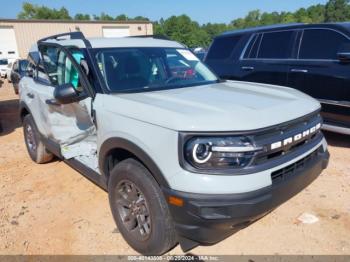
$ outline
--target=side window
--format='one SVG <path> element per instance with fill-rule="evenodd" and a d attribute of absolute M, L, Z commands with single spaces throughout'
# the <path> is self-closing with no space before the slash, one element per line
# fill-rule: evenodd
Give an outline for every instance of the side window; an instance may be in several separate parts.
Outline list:
<path fill-rule="evenodd" d="M 236 36 L 228 36 L 216 38 L 213 43 L 210 49 L 206 59 L 208 60 L 213 59 L 226 59 L 230 57 L 233 51 L 239 42 L 242 36 L 238 35 Z"/>
<path fill-rule="evenodd" d="M 304 31 L 300 48 L 299 55 L 299 59 L 323 59 L 330 60 L 337 59 L 337 53 L 341 48 L 344 45 L 350 42 L 346 37 L 336 31 L 324 29 L 308 29 Z"/>
<path fill-rule="evenodd" d="M 284 31 L 268 33 L 263 34 L 258 55 L 258 58 L 265 59 L 287 59 L 291 57 L 292 50 L 295 31 L 291 30 L 289 31 Z"/>
<path fill-rule="evenodd" d="M 41 47 L 41 51 L 44 67 L 51 83 L 56 86 L 65 84 L 69 84 L 69 83 L 73 85 L 77 91 L 83 91 L 80 81 L 79 71 L 77 69 L 64 51 L 61 50 L 57 47 L 47 46 L 43 46 L 45 47 Z M 73 54 L 74 59 L 79 63 L 83 57 L 82 53 L 77 51 L 76 54 Z"/>
<path fill-rule="evenodd" d="M 246 50 L 243 58 L 248 59 L 255 59 L 257 56 L 262 34 L 258 34 L 260 35 L 254 35 L 251 39 Z"/>
<path fill-rule="evenodd" d="M 19 63 L 19 69 L 21 72 L 25 72 L 27 69 L 28 65 L 28 61 L 26 60 L 21 60 Z"/>

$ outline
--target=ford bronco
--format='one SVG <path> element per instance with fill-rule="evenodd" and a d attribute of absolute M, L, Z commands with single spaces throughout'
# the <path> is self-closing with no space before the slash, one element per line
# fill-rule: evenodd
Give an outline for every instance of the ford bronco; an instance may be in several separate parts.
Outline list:
<path fill-rule="evenodd" d="M 147 255 L 163 254 L 179 243 L 185 252 L 199 245 L 211 245 L 220 241 L 257 220 L 308 186 L 327 166 L 329 157 L 326 141 L 321 131 L 322 121 L 319 102 L 297 90 L 271 85 L 233 81 L 222 81 L 182 44 L 154 37 L 98 38 L 87 39 L 80 31 L 48 37 L 39 41 L 30 49 L 28 73 L 20 82 L 20 113 L 23 124 L 25 141 L 30 157 L 37 163 L 47 163 L 55 156 L 61 159 L 108 192 L 111 211 L 119 230 L 130 246 L 140 253 Z"/>

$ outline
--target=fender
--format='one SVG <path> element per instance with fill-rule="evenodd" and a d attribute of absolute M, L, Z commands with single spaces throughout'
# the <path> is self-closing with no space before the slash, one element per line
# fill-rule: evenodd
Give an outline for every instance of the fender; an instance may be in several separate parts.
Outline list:
<path fill-rule="evenodd" d="M 99 166 L 104 168 L 99 169 L 108 180 L 108 175 L 105 171 L 105 165 L 107 157 L 110 152 L 115 149 L 120 149 L 127 150 L 138 158 L 146 167 L 150 171 L 154 178 L 160 186 L 166 188 L 170 188 L 170 187 L 164 176 L 156 164 L 150 156 L 142 149 L 132 142 L 128 140 L 121 138 L 109 138 L 101 145 L 99 153 Z"/>
<path fill-rule="evenodd" d="M 23 120 L 24 115 L 23 114 L 24 110 L 26 110 L 30 115 L 31 113 L 31 112 L 29 108 L 24 101 L 20 101 L 19 106 L 19 116 L 22 122 Z"/>

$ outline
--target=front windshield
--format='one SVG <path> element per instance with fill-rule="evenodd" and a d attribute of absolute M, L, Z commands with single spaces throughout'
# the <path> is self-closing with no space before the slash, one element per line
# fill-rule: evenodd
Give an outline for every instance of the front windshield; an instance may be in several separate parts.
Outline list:
<path fill-rule="evenodd" d="M 8 60 L 6 59 L 0 59 L 0 65 L 7 65 L 8 64 Z"/>
<path fill-rule="evenodd" d="M 213 83 L 218 81 L 217 77 L 192 53 L 186 49 L 164 48 L 114 48 L 112 49 L 101 49 L 97 51 L 96 56 L 98 64 L 107 86 L 111 92 L 140 92 L 150 90 L 158 90 L 208 84 Z"/>

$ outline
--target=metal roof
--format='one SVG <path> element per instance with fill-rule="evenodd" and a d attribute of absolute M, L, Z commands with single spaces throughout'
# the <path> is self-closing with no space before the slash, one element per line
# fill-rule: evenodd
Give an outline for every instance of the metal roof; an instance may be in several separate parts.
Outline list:
<path fill-rule="evenodd" d="M 106 20 L 56 20 L 36 19 L 1 19 L 0 17 L 0 24 L 1 22 L 8 23 L 65 23 L 70 24 L 68 23 L 81 24 L 149 24 L 153 23 L 151 21 L 141 20 L 128 20 L 124 21 Z"/>

